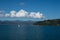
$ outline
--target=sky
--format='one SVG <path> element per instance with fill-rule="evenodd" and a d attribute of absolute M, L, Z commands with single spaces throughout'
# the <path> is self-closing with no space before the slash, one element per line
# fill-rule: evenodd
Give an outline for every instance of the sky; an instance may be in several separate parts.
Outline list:
<path fill-rule="evenodd" d="M 1 20 L 18 20 L 16 19 L 23 20 L 41 20 L 42 18 L 45 19 L 60 19 L 60 0 L 0 0 L 0 17 L 1 15 L 2 13 L 6 13 L 5 14 L 2 18 L 1 16 L 0 19 Z"/>

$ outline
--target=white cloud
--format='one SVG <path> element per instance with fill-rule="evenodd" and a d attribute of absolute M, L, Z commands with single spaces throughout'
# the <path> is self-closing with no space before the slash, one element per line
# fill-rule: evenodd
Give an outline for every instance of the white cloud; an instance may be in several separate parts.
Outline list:
<path fill-rule="evenodd" d="M 9 14 L 5 14 L 5 17 L 9 17 L 11 15 Z"/>
<path fill-rule="evenodd" d="M 31 12 L 29 15 L 29 17 L 34 18 L 35 16 L 35 12 Z"/>
<path fill-rule="evenodd" d="M 12 10 L 10 13 L 10 15 L 11 17 L 15 17 L 16 15 L 16 11 Z"/>
<path fill-rule="evenodd" d="M 28 14 L 29 13 L 24 10 L 22 9 L 16 13 L 16 17 L 27 17 Z"/>
<path fill-rule="evenodd" d="M 13 10 L 9 12 L 11 13 L 7 13 L 6 12 L 5 17 L 17 17 L 22 18 L 20 17 L 25 18 L 44 18 L 43 14 L 39 12 L 30 12 L 30 13 L 22 9 L 17 12 Z"/>
<path fill-rule="evenodd" d="M 42 18 L 43 16 L 43 14 L 39 12 L 38 11 L 35 15 L 36 18 Z"/>
<path fill-rule="evenodd" d="M 37 12 L 32 12 L 28 15 L 32 18 L 43 18 L 43 14 L 39 12 L 35 13 Z"/>

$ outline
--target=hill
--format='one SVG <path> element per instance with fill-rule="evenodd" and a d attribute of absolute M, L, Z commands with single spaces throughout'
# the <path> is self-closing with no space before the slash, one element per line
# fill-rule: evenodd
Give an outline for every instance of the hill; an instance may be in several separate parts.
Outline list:
<path fill-rule="evenodd" d="M 33 24 L 36 25 L 51 25 L 60 26 L 60 19 L 51 19 L 53 20 L 49 20 L 39 21 Z"/>

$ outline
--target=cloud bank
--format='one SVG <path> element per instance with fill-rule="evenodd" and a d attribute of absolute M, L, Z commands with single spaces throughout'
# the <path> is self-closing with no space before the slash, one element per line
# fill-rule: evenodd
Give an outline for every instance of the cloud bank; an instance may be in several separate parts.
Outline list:
<path fill-rule="evenodd" d="M 22 9 L 17 12 L 13 10 L 9 12 L 11 13 L 5 13 L 5 14 L 0 11 L 0 18 L 1 16 L 4 17 L 14 17 L 25 18 L 44 18 L 44 15 L 42 13 L 38 12 L 28 12 Z"/>

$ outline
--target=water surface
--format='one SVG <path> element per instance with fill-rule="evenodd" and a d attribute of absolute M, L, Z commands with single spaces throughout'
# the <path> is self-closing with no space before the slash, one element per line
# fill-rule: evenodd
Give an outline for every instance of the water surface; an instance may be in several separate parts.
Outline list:
<path fill-rule="evenodd" d="M 19 28 L 18 25 L 0 25 L 0 40 L 60 40 L 60 26 L 38 26 L 26 25 L 21 25 Z"/>

